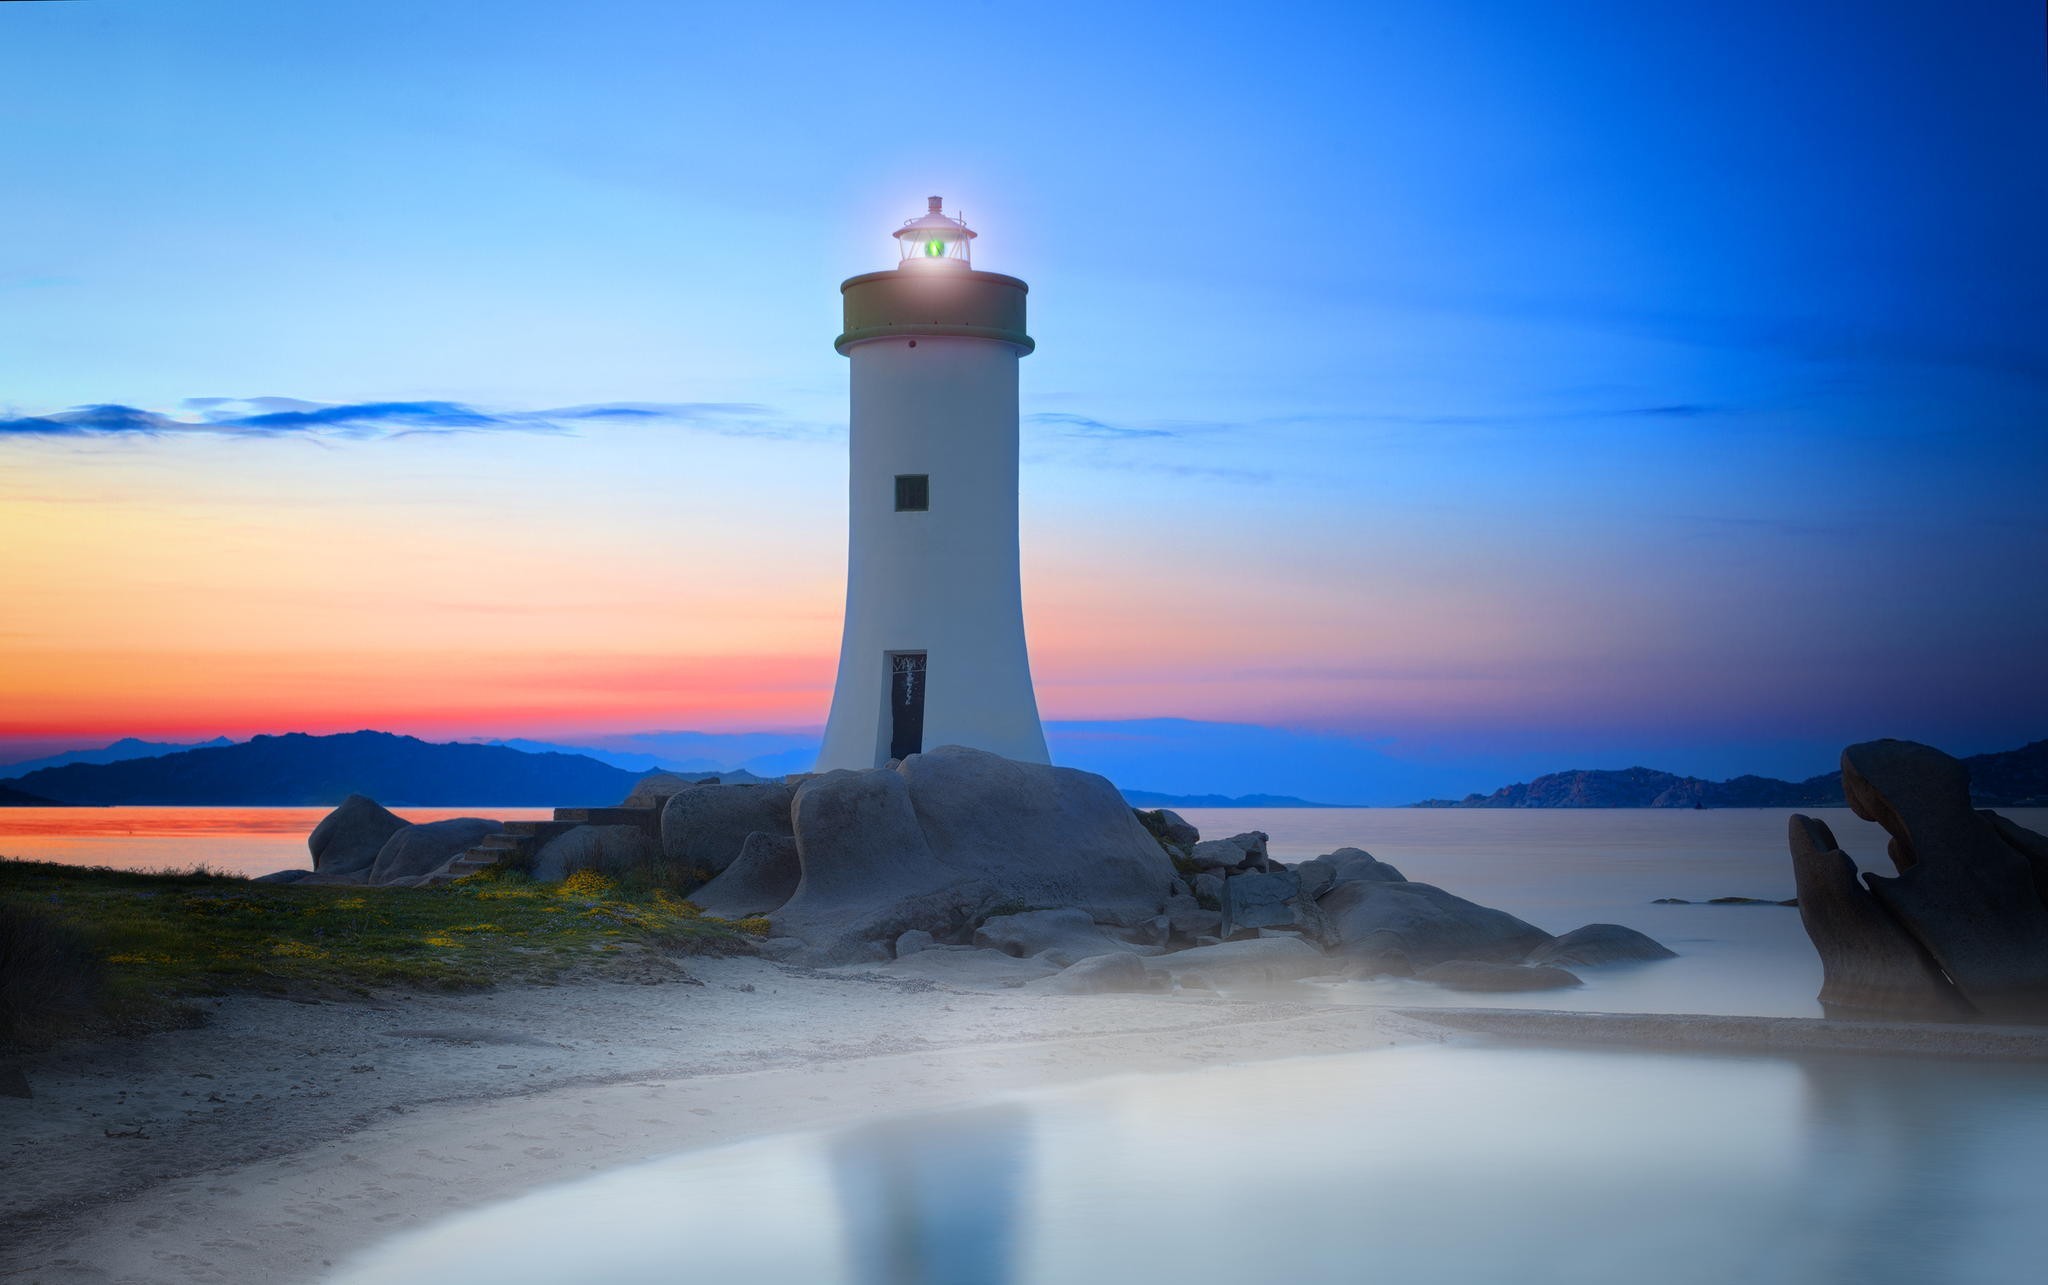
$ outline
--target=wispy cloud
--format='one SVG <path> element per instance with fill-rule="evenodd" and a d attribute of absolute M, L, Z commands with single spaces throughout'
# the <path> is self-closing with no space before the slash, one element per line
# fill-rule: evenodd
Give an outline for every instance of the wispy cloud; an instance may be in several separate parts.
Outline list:
<path fill-rule="evenodd" d="M 469 432 L 571 433 L 580 425 L 654 423 L 681 425 L 723 435 L 791 439 L 824 436 L 829 429 L 788 419 L 767 406 L 751 403 L 600 403 L 531 411 L 490 410 L 452 401 L 398 401 L 323 403 L 283 397 L 228 398 L 200 397 L 184 400 L 180 415 L 115 404 L 91 404 L 53 413 L 0 417 L 0 437 L 87 438 L 162 437 L 192 433 L 257 437 L 309 435 L 364 439 Z"/>
<path fill-rule="evenodd" d="M 1164 428 L 1115 425 L 1092 417 L 1066 412 L 1038 412 L 1024 417 L 1026 423 L 1036 427 L 1047 428 L 1069 436 L 1107 440 L 1131 440 L 1180 437 L 1178 432 Z"/>

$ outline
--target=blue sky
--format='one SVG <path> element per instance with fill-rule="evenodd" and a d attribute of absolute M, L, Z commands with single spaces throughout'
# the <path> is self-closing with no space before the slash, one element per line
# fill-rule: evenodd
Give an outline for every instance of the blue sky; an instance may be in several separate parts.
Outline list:
<path fill-rule="evenodd" d="M 10 199 L 0 205 L 0 420 L 20 425 L 91 403 L 203 423 L 195 398 L 471 408 L 491 422 L 428 444 L 355 422 L 310 444 L 276 432 L 4 433 L 0 496 L 102 506 L 125 540 L 171 539 L 148 513 L 178 495 L 197 513 L 332 487 L 405 486 L 427 542 L 494 513 L 469 476 L 560 526 L 556 578 L 715 548 L 733 584 L 663 580 L 683 613 L 729 622 L 700 636 L 623 622 L 639 657 L 679 651 L 705 667 L 764 636 L 823 676 L 750 716 L 763 727 L 815 724 L 836 632 L 845 371 L 831 347 L 841 277 L 890 262 L 886 231 L 940 192 L 981 231 L 980 264 L 1029 279 L 1038 352 L 1025 366 L 1027 605 L 1048 717 L 1253 722 L 1459 765 L 1473 789 L 1504 762 L 1814 773 L 1846 739 L 1896 733 L 1972 752 L 2048 735 L 2048 516 L 2048 111 L 2041 7 L 2029 4 L 949 5 L 935 11 L 830 5 L 80 3 L 0 5 Z M 516 727 L 482 713 L 496 692 L 406 730 L 545 737 L 634 726 L 628 705 Z M 81 536 L 47 567 L 0 561 L 0 577 L 122 586 L 116 553 Z M 38 589 L 19 672 L 89 636 L 60 588 Z M 641 426 L 577 421 L 534 432 L 541 411 L 620 405 L 699 408 Z M 133 731 L 289 730 L 206 713 L 190 692 Z M 54 697 L 8 735 L 121 731 Z M 335 670 L 302 722 L 382 645 L 328 622 Z M 209 594 L 256 605 L 221 613 L 223 654 L 261 601 L 226 577 Z M 703 723 L 684 692 L 651 703 L 640 728 Z M 390 576 L 424 613 L 448 593 Z M 548 505 L 568 476 L 592 502 Z M 638 462 L 667 483 L 614 482 Z"/>

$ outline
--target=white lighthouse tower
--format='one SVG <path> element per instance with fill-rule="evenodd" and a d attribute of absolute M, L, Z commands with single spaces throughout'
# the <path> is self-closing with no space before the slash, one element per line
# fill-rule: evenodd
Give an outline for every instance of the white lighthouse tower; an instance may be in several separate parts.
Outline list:
<path fill-rule="evenodd" d="M 818 770 L 874 767 L 939 744 L 960 744 L 1036 763 L 1049 761 L 1029 670 L 1020 592 L 1018 360 L 1035 347 L 1025 328 L 1026 283 L 971 267 L 972 232 L 931 196 L 927 213 L 896 230 L 901 259 L 894 269 L 855 276 L 843 283 L 844 329 L 834 346 L 851 360 L 848 580 L 840 662 Z"/>

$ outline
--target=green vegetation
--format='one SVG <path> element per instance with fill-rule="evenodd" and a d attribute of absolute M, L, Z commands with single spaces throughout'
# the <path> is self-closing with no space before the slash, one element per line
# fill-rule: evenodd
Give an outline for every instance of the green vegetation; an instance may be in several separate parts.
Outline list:
<path fill-rule="evenodd" d="M 545 981 L 569 975 L 620 975 L 645 967 L 650 951 L 692 954 L 745 953 L 767 924 L 718 921 L 663 887 L 626 885 L 593 871 L 580 871 L 559 884 L 536 883 L 515 872 L 488 871 L 437 888 L 305 887 L 257 883 L 207 871 L 140 873 L 0 859 L 0 1042 L 41 1043 L 61 1035 L 96 1030 L 146 1030 L 191 1019 L 191 998 L 245 990 L 281 994 L 366 994 L 379 987 L 474 988 L 509 981 Z"/>

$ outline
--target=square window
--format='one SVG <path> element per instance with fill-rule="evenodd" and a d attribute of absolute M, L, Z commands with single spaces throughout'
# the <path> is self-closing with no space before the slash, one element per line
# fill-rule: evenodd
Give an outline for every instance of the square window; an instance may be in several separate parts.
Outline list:
<path fill-rule="evenodd" d="M 929 511 L 929 475 L 896 475 L 895 480 L 895 509 L 900 512 Z"/>

